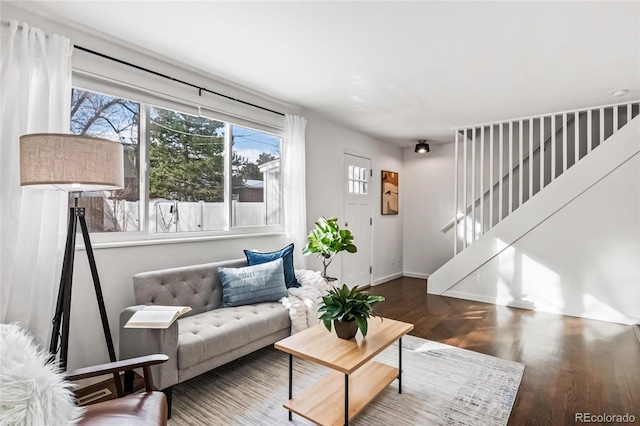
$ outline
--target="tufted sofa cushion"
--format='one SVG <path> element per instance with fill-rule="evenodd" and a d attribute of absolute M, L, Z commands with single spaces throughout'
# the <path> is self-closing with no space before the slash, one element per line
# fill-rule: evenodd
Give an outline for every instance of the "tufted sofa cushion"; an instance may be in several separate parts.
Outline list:
<path fill-rule="evenodd" d="M 290 327 L 290 321 L 288 311 L 278 302 L 269 302 L 252 305 L 246 305 L 237 307 L 221 308 L 194 316 L 179 319 L 178 352 L 178 368 L 183 370 L 225 353 L 249 344 L 263 336 L 267 336 Z"/>
<path fill-rule="evenodd" d="M 191 316 L 218 308 L 222 305 L 222 288 L 217 271 L 217 267 L 225 267 L 234 268 L 248 266 L 246 259 L 238 259 L 229 261 L 203 264 L 139 273 L 133 276 L 133 285 L 136 304 L 146 304 L 181 306 L 189 306 L 193 309 L 184 316 Z"/>

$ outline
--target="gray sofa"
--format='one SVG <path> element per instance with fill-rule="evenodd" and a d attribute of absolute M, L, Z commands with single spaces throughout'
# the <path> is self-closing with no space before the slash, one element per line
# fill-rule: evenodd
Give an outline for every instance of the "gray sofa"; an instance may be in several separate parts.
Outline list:
<path fill-rule="evenodd" d="M 187 380 L 273 343 L 290 335 L 291 324 L 288 311 L 278 302 L 268 302 L 242 306 L 222 308 L 222 288 L 217 271 L 217 267 L 247 267 L 246 259 L 241 259 L 139 273 L 133 277 L 134 294 L 137 305 L 126 308 L 120 313 L 120 330 L 119 351 L 121 359 L 157 353 L 168 354 L 169 360 L 162 364 L 152 367 L 155 386 L 166 393 L 171 407 L 171 386 Z M 181 317 L 167 329 L 123 328 L 134 312 L 149 304 L 164 305 L 189 306 L 193 309 Z M 125 378 L 126 386 L 131 386 L 132 372 Z"/>

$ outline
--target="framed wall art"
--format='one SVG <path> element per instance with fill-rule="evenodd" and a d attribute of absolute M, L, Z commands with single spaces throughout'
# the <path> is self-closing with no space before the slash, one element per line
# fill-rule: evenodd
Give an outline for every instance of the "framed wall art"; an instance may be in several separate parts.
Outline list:
<path fill-rule="evenodd" d="M 398 173 L 384 170 L 382 170 L 381 173 L 382 180 L 381 185 L 381 211 L 382 215 L 398 215 L 398 184 L 399 178 Z"/>

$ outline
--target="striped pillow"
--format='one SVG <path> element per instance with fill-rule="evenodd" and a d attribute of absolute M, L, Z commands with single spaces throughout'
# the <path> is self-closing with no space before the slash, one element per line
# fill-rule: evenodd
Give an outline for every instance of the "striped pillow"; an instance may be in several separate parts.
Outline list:
<path fill-rule="evenodd" d="M 231 307 L 258 303 L 263 302 L 274 302 L 288 295 L 284 279 L 283 258 L 257 265 L 238 268 L 228 268 L 222 267 L 218 268 L 218 273 L 223 289 L 223 298 L 222 307 Z"/>

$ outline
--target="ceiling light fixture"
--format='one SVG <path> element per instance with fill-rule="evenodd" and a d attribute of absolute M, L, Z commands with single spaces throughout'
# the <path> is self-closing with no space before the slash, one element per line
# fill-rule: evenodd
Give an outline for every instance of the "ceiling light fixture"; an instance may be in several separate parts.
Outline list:
<path fill-rule="evenodd" d="M 620 90 L 616 90 L 613 94 L 614 97 L 621 97 L 627 94 L 628 90 L 626 89 L 622 89 Z"/>
<path fill-rule="evenodd" d="M 426 140 L 419 140 L 415 147 L 415 152 L 421 154 L 426 153 L 430 151 L 430 149 L 429 145 Z"/>

